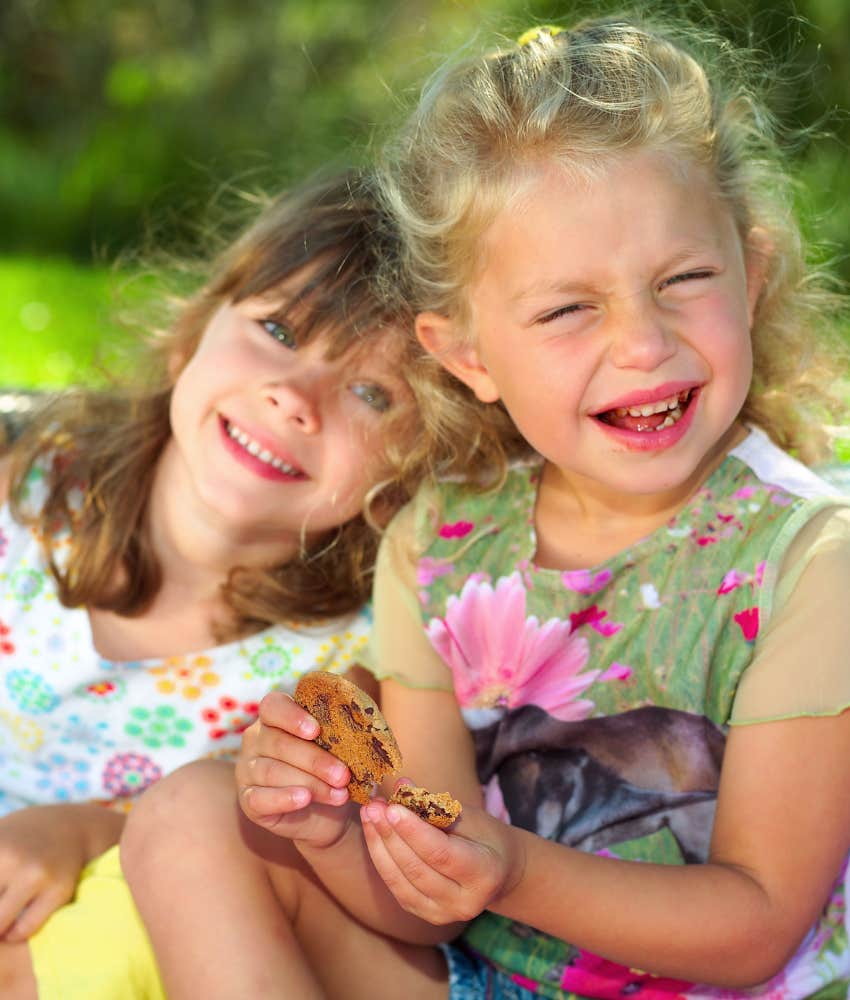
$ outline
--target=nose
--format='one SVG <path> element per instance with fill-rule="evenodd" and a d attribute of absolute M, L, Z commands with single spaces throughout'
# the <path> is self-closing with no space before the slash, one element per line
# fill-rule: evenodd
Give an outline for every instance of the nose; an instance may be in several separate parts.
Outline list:
<path fill-rule="evenodd" d="M 264 391 L 266 401 L 276 409 L 278 418 L 291 425 L 303 433 L 309 435 L 318 433 L 321 429 L 321 415 L 319 387 L 307 380 L 280 380 L 266 386 Z"/>
<path fill-rule="evenodd" d="M 613 332 L 610 349 L 611 362 L 618 367 L 652 371 L 673 355 L 677 348 L 677 336 L 671 325 L 672 321 L 656 303 L 651 293 L 642 293 L 619 301 L 613 323 Z"/>

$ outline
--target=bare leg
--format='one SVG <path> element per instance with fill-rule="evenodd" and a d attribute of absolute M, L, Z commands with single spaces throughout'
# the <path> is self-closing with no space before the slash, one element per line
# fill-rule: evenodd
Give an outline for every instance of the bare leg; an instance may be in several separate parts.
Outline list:
<path fill-rule="evenodd" d="M 28 945 L 24 943 L 16 943 L 0 942 L 0 996 L 7 1000 L 37 1000 L 37 990 Z"/>
<path fill-rule="evenodd" d="M 448 994 L 446 964 L 437 949 L 396 943 L 359 924 L 327 893 L 288 841 L 267 833 L 245 819 L 237 805 L 232 767 L 211 760 L 182 770 L 144 794 L 122 839 L 122 865 L 152 940 L 169 1000 L 231 1000 L 236 996 L 293 1000 L 374 1000 L 374 996 L 402 997 L 406 1000 L 445 1000 Z"/>

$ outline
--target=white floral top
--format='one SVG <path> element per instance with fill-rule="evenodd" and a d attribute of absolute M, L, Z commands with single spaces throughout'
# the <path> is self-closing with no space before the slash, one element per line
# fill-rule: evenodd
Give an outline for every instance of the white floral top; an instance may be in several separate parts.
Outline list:
<path fill-rule="evenodd" d="M 370 609 L 321 626 L 277 625 L 241 640 L 191 654 L 131 662 L 105 661 L 93 646 L 87 611 L 62 607 L 36 534 L 14 521 L 7 505 L 0 508 L 0 816 L 27 805 L 93 800 L 118 801 L 135 795 L 163 775 L 197 758 L 233 753 L 239 747 L 240 735 L 256 716 L 258 702 L 270 688 L 292 689 L 301 674 L 312 669 L 344 670 L 351 666 L 366 643 L 371 619 Z M 37 470 L 29 483 L 31 503 L 44 491 Z"/>

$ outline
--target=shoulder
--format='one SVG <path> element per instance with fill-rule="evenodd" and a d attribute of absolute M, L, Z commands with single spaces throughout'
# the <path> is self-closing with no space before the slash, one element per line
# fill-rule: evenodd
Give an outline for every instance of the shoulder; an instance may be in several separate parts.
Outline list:
<path fill-rule="evenodd" d="M 841 498 L 840 490 L 833 484 L 774 444 L 764 431 L 753 426 L 746 438 L 730 451 L 729 457 L 741 462 L 763 483 L 777 487 L 792 496 L 804 499 Z"/>

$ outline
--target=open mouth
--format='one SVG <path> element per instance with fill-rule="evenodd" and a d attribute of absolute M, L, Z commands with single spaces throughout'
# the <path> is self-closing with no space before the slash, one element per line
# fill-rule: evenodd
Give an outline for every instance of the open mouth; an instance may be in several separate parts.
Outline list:
<path fill-rule="evenodd" d="M 295 478 L 306 478 L 304 471 L 277 456 L 250 437 L 247 433 L 228 421 L 224 421 L 224 426 L 227 436 L 239 445 L 249 454 L 259 462 L 277 470 L 287 476 Z"/>
<path fill-rule="evenodd" d="M 673 426 L 681 420 L 691 403 L 695 392 L 694 387 L 679 392 L 663 400 L 627 407 L 619 407 L 594 414 L 595 418 L 608 425 L 619 429 L 641 433 L 656 432 Z"/>

